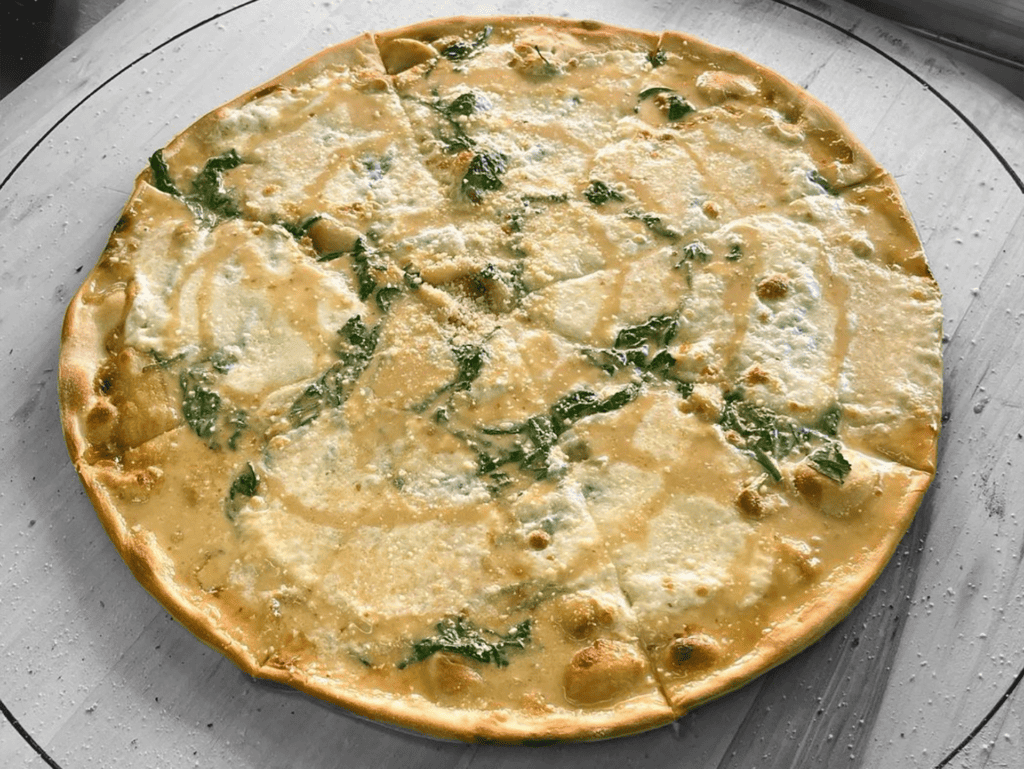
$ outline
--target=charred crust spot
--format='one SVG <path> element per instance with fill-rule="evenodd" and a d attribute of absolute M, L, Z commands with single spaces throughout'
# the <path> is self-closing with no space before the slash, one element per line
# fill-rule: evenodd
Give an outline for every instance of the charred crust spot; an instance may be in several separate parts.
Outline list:
<path fill-rule="evenodd" d="M 785 538 L 779 538 L 777 545 L 778 552 L 783 559 L 795 567 L 801 579 L 805 581 L 815 581 L 820 575 L 821 563 L 819 558 L 815 557 L 812 550 L 806 543 Z"/>
<path fill-rule="evenodd" d="M 551 541 L 551 536 L 546 532 L 542 530 L 533 530 L 527 537 L 527 544 L 534 550 L 543 550 L 547 548 Z"/>
<path fill-rule="evenodd" d="M 86 431 L 89 442 L 94 445 L 106 443 L 116 420 L 117 413 L 111 404 L 105 401 L 101 401 L 90 410 L 86 417 Z"/>
<path fill-rule="evenodd" d="M 763 300 L 770 300 L 783 298 L 789 292 L 789 284 L 785 275 L 773 275 L 764 279 L 757 285 L 756 292 L 757 296 Z"/>
<path fill-rule="evenodd" d="M 442 652 L 431 656 L 424 668 L 425 672 L 429 677 L 430 686 L 435 696 L 455 696 L 467 693 L 479 685 L 483 680 L 479 673 L 459 658 L 454 655 Z"/>
<path fill-rule="evenodd" d="M 771 377 L 769 373 L 759 366 L 755 365 L 750 368 L 744 375 L 745 380 L 748 385 L 768 384 L 771 380 Z"/>
<path fill-rule="evenodd" d="M 598 639 L 592 645 L 577 652 L 566 668 L 563 683 L 566 698 L 572 703 L 593 704 L 625 695 L 643 674 L 645 667 L 645 662 L 633 647 L 622 642 Z"/>
<path fill-rule="evenodd" d="M 271 94 L 280 89 L 280 87 L 276 85 L 271 85 L 260 89 L 251 95 L 253 100 L 262 98 Z"/>
<path fill-rule="evenodd" d="M 716 640 L 703 633 L 697 633 L 677 637 L 668 645 L 668 660 L 671 668 L 681 671 L 705 668 L 715 664 L 721 656 L 721 646 Z"/>
<path fill-rule="evenodd" d="M 762 497 L 753 489 L 747 488 L 742 490 L 736 499 L 736 505 L 744 517 L 757 520 L 765 517 L 767 510 Z"/>
<path fill-rule="evenodd" d="M 800 465 L 795 468 L 793 475 L 793 482 L 796 489 L 812 506 L 820 506 L 822 499 L 823 490 L 822 476 L 810 467 L 805 465 Z"/>
<path fill-rule="evenodd" d="M 97 377 L 96 384 L 96 389 L 104 395 L 108 395 L 114 387 L 115 380 L 113 372 L 109 371 L 101 371 Z"/>
<path fill-rule="evenodd" d="M 608 627 L 614 622 L 614 612 L 588 596 L 565 596 L 556 604 L 558 613 L 556 617 L 557 623 L 569 638 L 580 640 L 591 637 L 601 626 Z"/>

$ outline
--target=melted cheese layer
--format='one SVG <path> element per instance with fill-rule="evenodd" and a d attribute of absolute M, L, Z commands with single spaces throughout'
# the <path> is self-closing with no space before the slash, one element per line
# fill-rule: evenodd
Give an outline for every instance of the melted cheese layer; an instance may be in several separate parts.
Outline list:
<path fill-rule="evenodd" d="M 933 464 L 941 380 L 939 298 L 893 186 L 815 110 L 749 63 L 672 37 L 616 36 L 524 20 L 457 36 L 364 38 L 199 122 L 166 150 L 167 178 L 143 179 L 81 301 L 86 306 L 123 308 L 106 333 L 84 422 L 90 453 L 83 470 L 158 566 L 158 580 L 205 617 L 203 628 L 266 674 L 298 679 L 355 707 L 399 721 L 404 706 L 474 714 L 475 734 L 498 734 L 512 715 L 542 735 L 546 724 L 581 723 L 569 736 L 601 736 L 596 723 L 657 724 L 776 662 L 848 608 L 907 522 Z M 218 172 L 210 162 L 233 150 L 240 162 Z"/>

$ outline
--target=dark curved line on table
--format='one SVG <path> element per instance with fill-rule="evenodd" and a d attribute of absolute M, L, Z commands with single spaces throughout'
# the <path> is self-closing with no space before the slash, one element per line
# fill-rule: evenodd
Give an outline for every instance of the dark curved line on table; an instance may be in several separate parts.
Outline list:
<path fill-rule="evenodd" d="M 1024 194 L 1024 182 L 1002 154 L 968 116 L 932 85 L 892 55 L 848 29 L 786 0 L 773 0 L 773 2 L 817 20 L 865 46 L 897 67 L 923 86 L 965 123 L 990 151 L 1007 172 L 1020 191 Z M 261 0 L 246 0 L 238 5 L 213 15 L 179 32 L 133 60 L 103 81 L 76 103 L 42 134 L 17 162 L 0 183 L 0 191 L 4 188 L 13 176 L 39 146 L 81 106 L 104 87 L 136 65 L 173 42 L 219 18 L 256 3 Z M 968 744 L 974 739 L 1005 703 L 1024 678 L 1023 667 L 1010 686 L 985 717 L 934 769 L 942 769 Z M 53 769 L 62 769 L 28 733 L 4 703 L 0 699 L 0 711 L 33 750 Z"/>
<path fill-rule="evenodd" d="M 0 182 L 1 191 L 30 156 L 50 135 L 89 99 L 111 82 L 142 61 L 179 39 L 193 31 L 209 23 L 229 14 L 260 1 L 261 0 L 246 0 L 238 5 L 213 15 L 179 32 L 136 58 L 103 81 L 84 96 L 51 125 L 24 154 Z"/>
<path fill-rule="evenodd" d="M 925 88 L 951 110 L 958 118 L 964 122 L 992 153 L 1010 176 L 1020 191 L 1024 194 L 1024 182 L 1001 153 L 971 119 L 930 83 L 893 56 L 876 45 L 864 39 L 853 31 L 786 0 L 773 0 L 775 3 L 803 14 L 824 24 L 860 43 L 900 69 Z M 1024 678 L 1023 667 L 1000 698 L 984 717 L 959 744 L 955 747 L 936 765 L 934 769 L 943 769 L 979 734 L 1008 700 Z"/>
<path fill-rule="evenodd" d="M 936 765 L 935 769 L 941 769 L 949 764 L 952 759 L 978 735 L 1010 697 L 1014 691 L 1024 678 L 1024 667 L 1018 673 L 1011 685 L 986 715 L 970 733 L 953 749 L 947 754 L 945 758 Z"/>
<path fill-rule="evenodd" d="M 26 742 L 42 759 L 45 763 L 53 769 L 61 769 L 60 765 L 46 753 L 44 749 L 37 743 L 4 703 L 0 699 L 0 710 L 18 733 Z"/>
<path fill-rule="evenodd" d="M 1020 191 L 1024 194 L 1024 182 L 1000 151 L 992 143 L 989 139 L 974 123 L 970 118 L 937 89 L 926 80 L 896 58 L 876 45 L 866 40 L 851 30 L 792 3 L 787 0 L 772 0 L 777 4 L 799 12 L 832 28 L 857 41 L 900 69 L 924 87 L 954 113 L 959 119 L 963 121 L 991 152 L 1007 172 Z"/>
<path fill-rule="evenodd" d="M 261 0 L 244 0 L 244 2 L 206 18 L 173 35 L 148 51 L 139 56 L 107 78 L 83 97 L 50 126 L 24 154 L 0 182 L 1 191 L 28 158 L 49 136 L 89 99 L 111 82 L 142 61 L 184 36 L 216 20 L 255 3 Z M 5 704 L 0 699 L 0 711 L 15 730 L 51 769 L 63 769 L 60 765 L 38 744 Z"/>

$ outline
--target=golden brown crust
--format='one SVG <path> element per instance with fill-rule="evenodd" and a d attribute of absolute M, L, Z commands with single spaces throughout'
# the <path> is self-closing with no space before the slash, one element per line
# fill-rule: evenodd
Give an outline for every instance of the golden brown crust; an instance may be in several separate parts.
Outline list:
<path fill-rule="evenodd" d="M 118 339 L 134 286 L 119 267 L 133 228 L 138 225 L 138 200 L 156 182 L 149 168 L 142 173 L 101 261 L 71 302 L 64 322 L 59 378 L 62 423 L 71 458 L 107 532 L 137 579 L 187 628 L 250 675 L 284 683 L 360 714 L 438 737 L 477 741 L 524 742 L 609 738 L 660 726 L 703 702 L 725 694 L 804 649 L 847 615 L 883 568 L 912 519 L 934 472 L 938 432 L 937 414 L 927 411 L 896 438 L 895 449 L 884 443 L 876 450 L 915 470 L 895 471 L 891 484 L 870 475 L 874 460 L 863 459 L 845 489 L 802 464 L 785 471 L 792 497 L 824 509 L 834 497 L 837 519 L 879 517 L 874 540 L 849 564 L 808 591 L 809 600 L 792 613 L 771 615 L 772 629 L 737 660 L 727 645 L 701 628 L 681 627 L 666 636 L 645 629 L 617 631 L 614 609 L 587 595 L 571 594 L 552 602 L 553 624 L 570 653 L 558 679 L 574 711 L 554 711 L 540 698 L 526 692 L 519 707 L 490 709 L 468 705 L 492 674 L 457 655 L 436 654 L 417 670 L 423 691 L 388 692 L 360 679 L 318 674 L 315 666 L 295 663 L 308 653 L 308 638 L 268 655 L 258 629 L 224 620 L 225 604 L 215 590 L 185 585 L 163 543 L 143 526 L 128 524 L 121 507 L 131 502 L 144 503 L 164 482 L 161 464 L 177 434 L 186 435 L 181 415 L 167 406 L 177 382 L 160 367 L 153 367 Z M 653 56 L 662 53 L 701 63 L 709 73 L 695 88 L 710 107 L 727 110 L 732 101 L 755 100 L 782 115 L 786 123 L 775 128 L 801 135 L 828 188 L 880 219 L 879 262 L 934 285 L 909 216 L 892 179 L 832 113 L 798 87 L 744 57 L 678 33 L 653 34 L 591 22 L 535 17 L 464 18 L 458 17 L 355 38 L 315 56 L 203 117 L 169 144 L 164 155 L 194 168 L 214 143 L 220 121 L 234 109 L 279 90 L 304 86 L 321 74 L 346 67 L 358 88 L 382 92 L 392 88 L 392 79 L 429 63 L 451 43 L 471 37 L 490 24 L 498 37 L 529 29 L 535 40 L 593 50 L 624 49 Z M 350 252 L 362 234 L 349 223 L 324 218 L 308 236 L 315 252 Z M 776 507 L 755 487 L 744 487 L 731 501 L 747 521 L 771 520 Z M 714 424 L 724 407 L 719 387 L 700 383 L 686 409 Z M 771 274 L 758 282 L 754 293 L 766 303 L 785 298 L 791 287 L 787 275 Z M 542 555 L 557 547 L 560 537 L 537 527 L 522 538 L 530 550 Z M 788 557 L 809 583 L 816 572 L 807 555 L 792 550 Z M 548 62 L 535 44 L 537 61 L 529 50 L 516 51 L 520 66 L 541 68 Z M 755 367 L 748 370 L 748 385 L 771 385 L 771 377 Z M 707 200 L 702 207 L 709 220 L 719 219 L 720 204 Z M 485 302 L 491 312 L 500 312 L 509 300 L 504 294 Z M 229 476 L 210 495 L 223 499 Z M 650 696 L 630 696 L 648 687 Z"/>

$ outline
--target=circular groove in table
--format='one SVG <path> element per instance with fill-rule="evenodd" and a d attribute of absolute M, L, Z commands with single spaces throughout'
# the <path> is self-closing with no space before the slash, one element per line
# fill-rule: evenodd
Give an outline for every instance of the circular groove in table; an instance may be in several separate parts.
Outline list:
<path fill-rule="evenodd" d="M 800 13 L 830 27 L 856 41 L 896 66 L 923 86 L 973 132 L 1000 164 L 1020 191 L 1024 194 L 1024 183 L 1005 157 L 977 125 L 935 87 L 892 55 L 848 29 L 811 11 L 784 0 L 772 0 L 776 4 Z M 0 182 L 2 190 L 25 162 L 64 122 L 90 99 L 113 81 L 165 47 L 216 20 L 259 2 L 261 0 L 246 0 L 240 3 L 200 21 L 166 39 L 114 73 L 84 96 L 51 125 L 30 147 Z M 936 765 L 936 769 L 945 766 L 968 745 L 1006 702 L 1024 678 L 1024 668 L 1022 668 L 987 714 L 950 753 Z M 50 766 L 59 767 L 20 724 L 12 712 L 0 701 L 0 710 L 23 738 Z"/>

